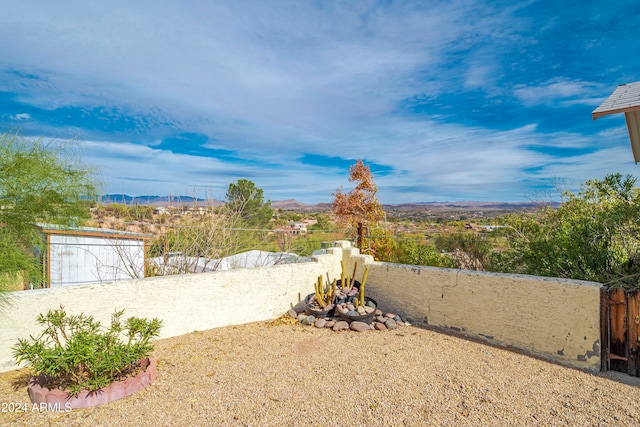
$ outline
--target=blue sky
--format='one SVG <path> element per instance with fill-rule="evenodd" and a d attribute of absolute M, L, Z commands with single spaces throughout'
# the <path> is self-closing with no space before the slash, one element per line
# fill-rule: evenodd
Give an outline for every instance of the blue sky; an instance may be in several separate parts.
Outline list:
<path fill-rule="evenodd" d="M 0 129 L 56 141 L 76 138 L 81 144 L 85 162 L 99 169 L 104 193 L 207 196 L 223 200 L 228 184 L 242 178 L 253 180 L 269 200 L 295 199 L 307 203 L 327 202 L 340 185 L 349 190 L 348 167 L 360 158 L 373 169 L 381 203 L 428 201 L 523 201 L 546 193 L 555 179 L 575 184 L 613 172 L 638 175 L 640 165 L 634 164 L 623 114 L 592 120 L 591 113 L 618 85 L 640 80 L 640 37 L 634 36 L 640 24 L 640 1 L 615 1 L 353 1 L 111 1 L 105 2 L 12 0 L 0 4 Z"/>

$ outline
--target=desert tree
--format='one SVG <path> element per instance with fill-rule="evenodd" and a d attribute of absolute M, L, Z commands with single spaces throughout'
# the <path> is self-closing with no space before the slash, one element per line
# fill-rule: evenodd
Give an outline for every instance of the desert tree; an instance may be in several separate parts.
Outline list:
<path fill-rule="evenodd" d="M 0 136 L 0 272 L 27 271 L 31 283 L 40 283 L 42 275 L 36 255 L 43 250 L 43 242 L 36 224 L 43 223 L 62 225 L 79 225 L 89 217 L 88 202 L 96 197 L 96 176 L 94 171 L 81 163 L 77 143 L 70 141 L 60 143 L 29 139 L 16 134 L 6 134 Z"/>
<path fill-rule="evenodd" d="M 377 198 L 377 186 L 374 181 L 373 175 L 370 170 L 369 166 L 364 165 L 363 160 L 358 160 L 355 164 L 350 167 L 348 182 L 355 182 L 357 185 L 346 194 L 341 187 L 331 194 L 334 198 L 332 204 L 332 210 L 337 219 L 341 224 L 354 227 L 361 223 L 371 226 L 377 225 L 384 215 L 382 207 Z"/>
<path fill-rule="evenodd" d="M 230 183 L 226 195 L 226 201 L 225 206 L 228 212 L 239 213 L 242 219 L 247 225 L 254 226 L 264 226 L 270 221 L 273 215 L 273 211 L 270 200 L 264 201 L 263 190 L 257 187 L 252 181 L 245 179 L 241 179 L 234 183 Z"/>
<path fill-rule="evenodd" d="M 394 251 L 394 242 L 386 228 L 379 225 L 385 215 L 382 206 L 377 197 L 377 186 L 370 168 L 364 164 L 362 160 L 358 160 L 350 168 L 348 181 L 356 183 L 355 187 L 346 193 L 340 188 L 333 193 L 332 210 L 338 224 L 351 229 L 351 233 L 356 237 L 356 229 L 360 224 L 367 229 L 368 243 L 365 248 L 365 242 L 358 242 L 361 249 L 370 252 L 375 256 L 385 258 Z"/>

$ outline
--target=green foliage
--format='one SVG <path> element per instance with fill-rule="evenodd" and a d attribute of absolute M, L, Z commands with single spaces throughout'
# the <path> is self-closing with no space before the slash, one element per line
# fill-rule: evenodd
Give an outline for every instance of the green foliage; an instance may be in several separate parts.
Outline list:
<path fill-rule="evenodd" d="M 308 229 L 313 230 L 332 231 L 335 227 L 336 226 L 332 223 L 327 215 L 319 214 L 317 214 L 316 217 L 317 223 L 312 226 Z"/>
<path fill-rule="evenodd" d="M 104 207 L 104 211 L 109 214 L 114 216 L 117 218 L 124 218 L 129 215 L 129 208 L 127 204 L 121 203 L 110 203 Z"/>
<path fill-rule="evenodd" d="M 558 210 L 545 205 L 533 213 L 512 214 L 506 217 L 507 242 L 504 250 L 491 257 L 492 270 L 595 281 L 610 285 L 636 287 L 640 276 L 639 254 L 640 244 L 640 192 L 635 187 L 636 179 L 628 175 L 609 174 L 602 180 L 587 180 L 577 194 L 563 192 L 564 200 Z"/>
<path fill-rule="evenodd" d="M 453 259 L 445 255 L 440 254 L 432 247 L 427 245 L 419 244 L 414 240 L 403 240 L 398 244 L 398 248 L 394 258 L 390 259 L 389 261 L 405 264 L 414 265 L 429 266 L 451 268 L 455 268 L 456 264 Z"/>
<path fill-rule="evenodd" d="M 149 220 L 153 219 L 154 207 L 152 206 L 140 205 L 136 203 L 134 206 L 129 206 L 129 216 L 131 219 L 139 221 L 144 220 Z"/>
<path fill-rule="evenodd" d="M 162 323 L 157 317 L 151 320 L 133 317 L 120 321 L 125 310 L 117 311 L 113 314 L 110 328 L 106 330 L 91 316 L 81 315 L 68 315 L 62 307 L 38 316 L 36 321 L 45 328 L 38 338 L 20 339 L 12 348 L 14 356 L 20 363 L 25 362 L 33 368 L 37 376 L 42 375 L 46 377 L 47 388 L 59 388 L 67 391 L 74 396 L 84 389 L 95 391 L 136 372 L 140 360 L 148 357 L 153 350 L 152 339 L 158 336 Z"/>
<path fill-rule="evenodd" d="M 151 206 L 135 204 L 131 206 L 121 203 L 111 203 L 105 206 L 101 206 L 97 209 L 99 214 L 108 214 L 120 219 L 131 220 L 153 220 L 154 207 Z"/>
<path fill-rule="evenodd" d="M 443 252 L 464 253 L 465 257 L 457 257 L 461 262 L 462 265 L 458 265 L 459 268 L 470 269 L 481 269 L 487 264 L 493 245 L 490 241 L 483 236 L 474 232 L 472 233 L 461 233 L 439 234 L 435 240 L 434 244 L 437 251 Z"/>
<path fill-rule="evenodd" d="M 363 254 L 373 255 L 375 260 L 382 260 L 391 259 L 397 251 L 397 245 L 392 233 L 390 230 L 377 224 L 376 226 L 366 227 L 365 237 L 364 238 L 365 244 L 360 249 Z"/>
<path fill-rule="evenodd" d="M 231 183 L 226 194 L 226 202 L 225 209 L 232 212 L 239 213 L 245 223 L 251 226 L 266 225 L 273 216 L 273 211 L 270 201 L 264 201 L 263 190 L 256 187 L 253 182 L 245 179 L 240 179 L 235 183 Z"/>
<path fill-rule="evenodd" d="M 40 223 L 67 225 L 77 224 L 89 217 L 87 198 L 95 198 L 96 192 L 91 171 L 79 164 L 70 144 L 55 145 L 51 143 L 46 144 L 39 140 L 33 141 L 11 134 L 0 135 L 0 223 L 4 225 L 0 229 L 0 271 L 28 271 L 32 282 L 40 281 L 41 271 L 34 257 L 34 248 L 41 248 L 42 242 L 35 224 Z"/>

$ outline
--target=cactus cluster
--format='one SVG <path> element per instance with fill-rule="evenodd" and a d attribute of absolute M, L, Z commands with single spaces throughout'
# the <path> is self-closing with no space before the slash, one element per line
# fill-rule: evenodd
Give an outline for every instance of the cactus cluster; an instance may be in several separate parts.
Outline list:
<path fill-rule="evenodd" d="M 341 261 L 341 289 L 344 294 L 351 294 L 353 291 L 353 286 L 355 283 L 355 277 L 357 269 L 357 262 L 354 263 L 353 277 L 345 276 L 344 262 Z M 365 297 L 365 292 L 364 292 L 369 269 L 369 267 L 367 266 L 364 273 L 363 279 L 361 283 L 357 292 L 356 307 L 360 306 L 364 306 L 365 302 L 364 295 Z"/>
<path fill-rule="evenodd" d="M 337 283 L 335 279 L 333 281 L 328 287 L 325 293 L 325 288 L 323 284 L 323 277 L 321 274 L 315 284 L 315 301 L 324 309 L 328 308 L 328 306 L 332 306 L 334 302 L 334 298 L 336 294 Z"/>
<path fill-rule="evenodd" d="M 365 286 L 369 269 L 368 265 L 365 269 L 364 276 L 359 288 L 354 287 L 356 281 L 354 279 L 357 269 L 357 262 L 355 263 L 352 277 L 345 274 L 344 262 L 341 262 L 341 270 L 340 285 L 338 288 L 338 282 L 335 278 L 332 282 L 327 272 L 327 286 L 325 286 L 322 274 L 319 276 L 315 284 L 315 291 L 312 300 L 309 302 L 315 304 L 323 310 L 329 310 L 334 307 L 337 299 L 356 296 L 354 303 L 356 307 L 365 307 Z"/>

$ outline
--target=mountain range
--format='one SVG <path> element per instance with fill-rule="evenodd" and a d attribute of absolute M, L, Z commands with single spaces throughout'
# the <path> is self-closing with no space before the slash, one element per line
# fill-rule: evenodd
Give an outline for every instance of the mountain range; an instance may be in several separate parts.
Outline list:
<path fill-rule="evenodd" d="M 420 202 L 397 204 L 383 204 L 383 210 L 391 212 L 398 212 L 420 210 L 470 210 L 474 211 L 483 210 L 514 211 L 530 209 L 541 205 L 541 201 L 513 202 L 475 201 L 446 202 Z M 161 196 L 153 195 L 131 196 L 124 194 L 107 194 L 100 197 L 103 204 L 118 203 L 130 205 L 135 204 L 156 206 L 175 205 L 206 205 L 219 206 L 225 202 L 215 199 L 205 199 L 188 196 Z M 324 212 L 331 210 L 331 203 L 324 202 L 312 205 L 303 203 L 293 199 L 272 201 L 271 206 L 275 209 Z M 552 201 L 551 205 L 556 207 L 560 204 Z"/>

